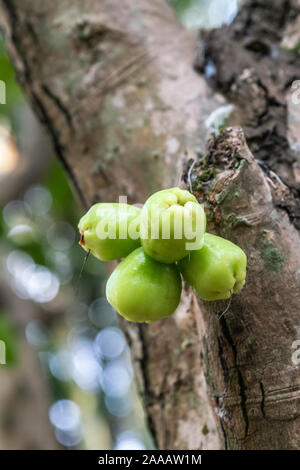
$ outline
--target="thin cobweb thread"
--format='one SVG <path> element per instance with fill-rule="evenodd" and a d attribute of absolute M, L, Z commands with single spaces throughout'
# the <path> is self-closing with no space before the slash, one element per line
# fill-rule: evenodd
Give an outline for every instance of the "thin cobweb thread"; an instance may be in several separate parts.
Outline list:
<path fill-rule="evenodd" d="M 85 267 L 88 260 L 90 254 L 90 250 L 88 250 L 88 251 L 84 258 L 83 264 L 81 268 L 80 272 L 76 285 L 76 289 L 75 291 L 77 297 L 79 291 L 80 283 L 82 277 L 83 271 Z"/>

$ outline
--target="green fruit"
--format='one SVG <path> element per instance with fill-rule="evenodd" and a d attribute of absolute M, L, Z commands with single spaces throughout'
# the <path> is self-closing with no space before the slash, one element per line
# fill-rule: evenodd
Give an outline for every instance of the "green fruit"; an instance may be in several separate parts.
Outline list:
<path fill-rule="evenodd" d="M 204 236 L 204 246 L 199 250 L 191 252 L 189 255 L 178 263 L 179 268 L 182 273 L 185 280 L 193 287 L 200 298 L 204 300 L 213 300 L 228 299 L 232 293 L 236 293 L 241 290 L 245 283 L 247 258 L 243 250 L 236 245 L 229 241 L 220 237 L 206 233 Z"/>
<path fill-rule="evenodd" d="M 135 249 L 140 246 L 139 229 L 140 215 L 141 209 L 127 204 L 109 203 L 99 203 L 92 206 L 86 214 L 80 219 L 78 227 L 81 235 L 81 239 L 79 243 L 86 251 L 90 250 L 93 255 L 103 261 L 107 261 L 122 258 L 126 256 Z"/>
<path fill-rule="evenodd" d="M 129 321 L 151 323 L 171 315 L 178 306 L 180 298 L 182 285 L 179 271 L 175 265 L 168 265 L 160 263 L 154 260 L 147 255 L 142 248 L 138 248 L 120 263 L 113 272 L 108 280 L 106 288 L 106 295 L 109 302 L 119 313 Z"/>
<path fill-rule="evenodd" d="M 146 253 L 156 260 L 165 263 L 173 263 L 185 257 L 190 250 L 200 249 L 203 245 L 203 237 L 205 230 L 206 218 L 202 207 L 193 195 L 187 191 L 179 188 L 173 188 L 160 191 L 152 195 L 146 202 L 142 210 L 141 217 L 140 232 L 142 245 Z"/>

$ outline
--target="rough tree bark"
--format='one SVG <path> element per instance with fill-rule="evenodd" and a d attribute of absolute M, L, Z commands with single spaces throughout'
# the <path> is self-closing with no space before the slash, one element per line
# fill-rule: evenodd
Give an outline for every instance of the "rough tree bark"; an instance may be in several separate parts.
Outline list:
<path fill-rule="evenodd" d="M 300 39 L 300 0 L 249 0 L 235 20 L 230 26 L 201 33 L 202 45 L 195 61 L 196 68 L 203 72 L 209 62 L 215 65 L 215 73 L 210 78 L 210 84 L 235 104 L 235 110 L 230 118 L 230 122 L 243 127 L 248 144 L 255 158 L 273 169 L 291 189 L 297 199 L 300 194 L 300 156 L 299 137 L 300 125 L 299 104 L 294 104 L 290 97 L 292 90 L 291 85 L 300 75 L 299 49 Z M 291 208 L 288 200 L 282 202 L 296 227 L 300 228 L 300 204 Z"/>
<path fill-rule="evenodd" d="M 181 305 L 173 317 L 150 326 L 127 325 L 140 388 L 144 396 L 150 427 L 158 447 L 179 449 L 224 448 L 299 448 L 299 381 L 296 368 L 291 361 L 292 346 L 296 333 L 294 329 L 298 321 L 299 283 L 296 276 L 299 265 L 299 236 L 294 225 L 297 206 L 296 193 L 277 181 L 273 173 L 264 174 L 251 155 L 239 129 L 230 130 L 210 142 L 205 159 L 197 158 L 204 149 L 206 133 L 204 122 L 209 113 L 226 101 L 208 87 L 203 78 L 191 68 L 197 38 L 182 28 L 165 1 L 103 0 L 100 5 L 96 0 L 42 3 L 35 0 L 1 0 L 1 22 L 6 31 L 8 45 L 20 79 L 30 98 L 34 108 L 49 130 L 57 153 L 67 171 L 84 206 L 99 200 L 117 200 L 119 195 L 126 194 L 131 202 L 142 202 L 151 191 L 181 182 L 192 159 L 197 160 L 192 180 L 195 193 L 207 206 L 210 229 L 222 234 L 243 246 L 249 257 L 248 284 L 242 293 L 234 298 L 228 312 L 219 321 L 216 314 L 224 310 L 224 303 L 199 303 L 190 289 L 185 287 Z M 274 116 L 273 123 L 287 128 L 283 90 L 281 100 L 282 114 L 276 116 L 265 114 L 267 123 Z M 207 42 L 221 57 L 227 32 L 221 40 Z M 240 121 L 245 101 L 236 102 L 236 120 Z M 251 85 L 252 99 L 261 97 L 261 89 Z M 200 65 L 203 69 L 210 53 L 206 50 Z M 260 88 L 269 96 L 269 82 Z M 255 4 L 250 1 L 245 11 L 252 12 Z M 238 78 L 245 67 L 245 62 L 233 77 Z M 281 25 L 282 31 L 290 19 L 287 15 Z M 277 1 L 277 8 L 293 2 Z M 231 41 L 232 49 L 240 46 Z M 241 121 L 247 130 L 247 122 Z M 217 83 L 223 93 L 227 92 Z"/>
<path fill-rule="evenodd" d="M 205 373 L 224 439 L 225 449 L 299 449 L 300 427 L 299 365 L 292 363 L 292 345 L 297 337 L 299 326 L 299 313 L 300 291 L 299 287 L 300 245 L 300 234 L 291 222 L 285 210 L 281 208 L 282 200 L 294 199 L 290 191 L 273 172 L 264 173 L 254 159 L 239 128 L 228 129 L 210 140 L 205 160 L 195 165 L 195 181 L 197 198 L 205 203 L 209 221 L 208 230 L 219 234 L 239 244 L 248 255 L 247 285 L 240 294 L 233 296 L 229 309 L 223 316 L 221 312 L 226 310 L 226 302 L 200 302 L 202 316 L 201 340 L 206 369 Z M 213 174 L 207 182 L 207 173 Z M 205 187 L 200 183 L 204 177 Z"/>

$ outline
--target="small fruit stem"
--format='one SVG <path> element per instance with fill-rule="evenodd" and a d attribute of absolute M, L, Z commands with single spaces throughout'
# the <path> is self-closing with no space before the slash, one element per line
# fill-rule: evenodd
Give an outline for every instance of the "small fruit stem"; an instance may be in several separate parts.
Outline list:
<path fill-rule="evenodd" d="M 84 247 L 85 246 L 84 233 L 85 232 L 80 232 L 80 241 L 78 242 L 80 246 Z"/>

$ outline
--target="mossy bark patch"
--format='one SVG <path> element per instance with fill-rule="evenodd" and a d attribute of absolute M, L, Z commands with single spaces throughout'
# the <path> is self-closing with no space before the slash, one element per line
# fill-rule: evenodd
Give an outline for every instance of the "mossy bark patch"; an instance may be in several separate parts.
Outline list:
<path fill-rule="evenodd" d="M 207 435 L 209 432 L 209 430 L 206 424 L 205 423 L 202 429 L 202 433 L 203 435 Z"/>
<path fill-rule="evenodd" d="M 282 252 L 278 250 L 275 247 L 271 242 L 268 241 L 264 243 L 264 244 L 261 251 L 261 256 L 264 262 L 265 266 L 268 270 L 276 272 L 280 272 L 281 268 L 281 265 L 285 262 L 285 258 Z"/>

